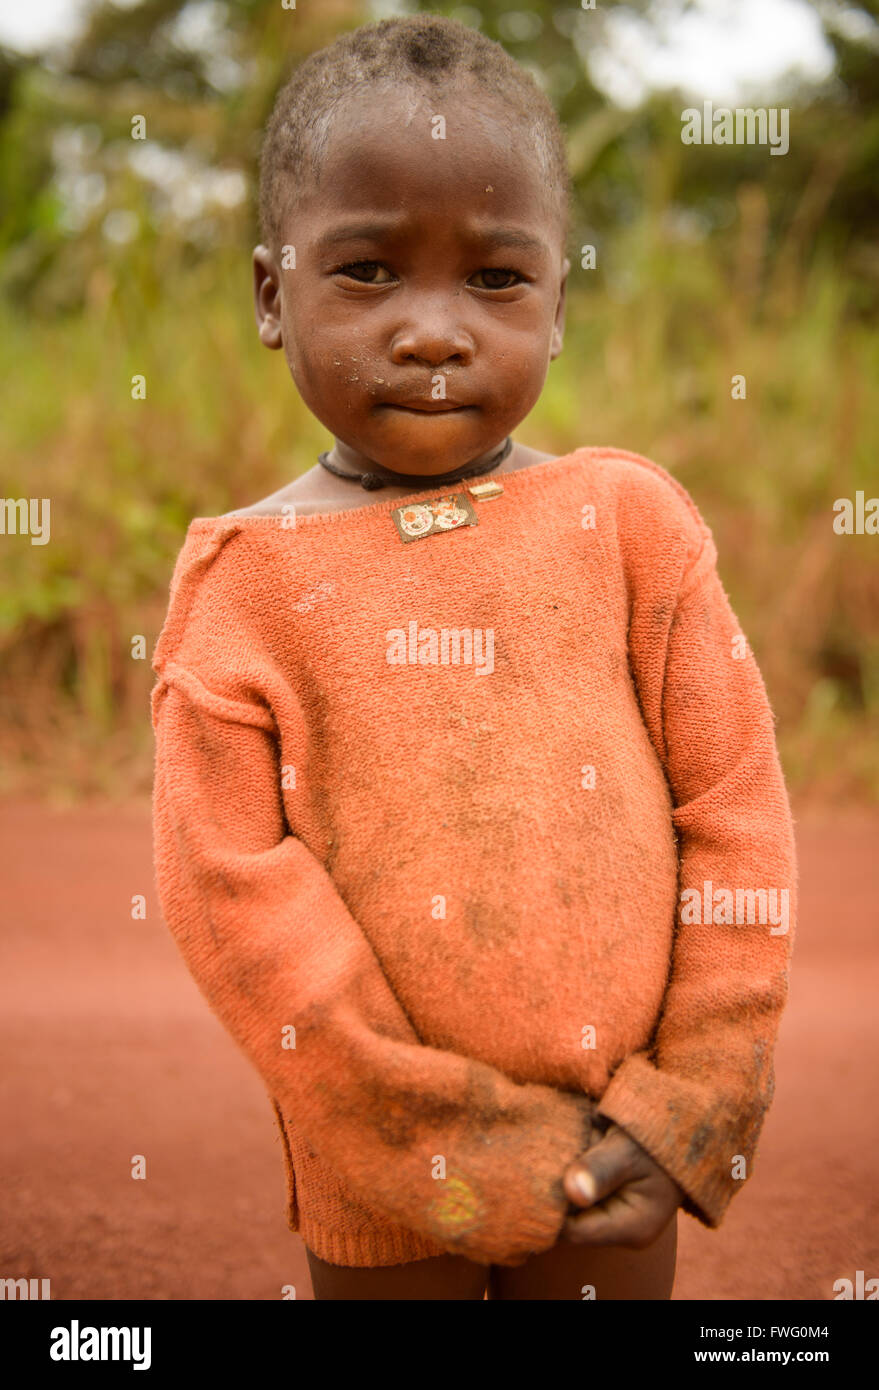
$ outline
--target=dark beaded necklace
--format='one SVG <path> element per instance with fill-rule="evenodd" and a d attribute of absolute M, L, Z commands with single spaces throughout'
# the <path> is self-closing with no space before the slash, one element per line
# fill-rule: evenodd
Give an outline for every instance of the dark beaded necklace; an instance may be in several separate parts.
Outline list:
<path fill-rule="evenodd" d="M 317 456 L 320 464 L 336 476 L 359 482 L 365 490 L 374 490 L 389 486 L 411 486 L 413 490 L 424 488 L 443 487 L 472 476 L 479 476 L 493 470 L 509 456 L 513 446 L 512 438 L 508 436 L 499 452 L 486 463 L 476 467 L 467 467 L 441 475 L 426 476 L 395 473 L 391 470 L 369 471 L 360 474 L 348 472 L 329 462 L 326 452 Z"/>

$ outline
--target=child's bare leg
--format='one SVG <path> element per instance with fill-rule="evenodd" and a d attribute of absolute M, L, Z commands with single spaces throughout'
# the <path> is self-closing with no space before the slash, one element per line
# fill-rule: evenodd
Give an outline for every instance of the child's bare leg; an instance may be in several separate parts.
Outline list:
<path fill-rule="evenodd" d="M 315 1300 L 480 1300 L 484 1298 L 489 1272 L 488 1267 L 476 1264 L 461 1256 L 446 1254 L 404 1264 L 384 1267 L 345 1267 L 331 1264 L 319 1259 L 306 1247 Z"/>
<path fill-rule="evenodd" d="M 676 1213 L 657 1240 L 645 1249 L 635 1250 L 620 1246 L 588 1247 L 561 1239 L 549 1250 L 533 1257 L 518 1267 L 492 1266 L 489 1288 L 489 1300 L 583 1300 L 585 1286 L 592 1286 L 596 1300 L 668 1300 L 671 1295 L 675 1274 L 677 1243 Z"/>

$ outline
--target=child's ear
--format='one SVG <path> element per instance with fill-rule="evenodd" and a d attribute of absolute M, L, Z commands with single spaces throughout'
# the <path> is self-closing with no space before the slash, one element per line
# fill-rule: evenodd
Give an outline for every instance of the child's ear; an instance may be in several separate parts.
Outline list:
<path fill-rule="evenodd" d="M 567 280 L 571 264 L 567 256 L 562 263 L 562 279 L 561 279 L 551 342 L 550 360 L 555 360 L 560 354 L 563 348 L 563 342 L 565 323 Z"/>
<path fill-rule="evenodd" d="M 282 348 L 280 276 L 274 257 L 267 247 L 259 245 L 253 250 L 253 272 L 254 306 L 260 340 L 267 348 L 278 349 Z"/>

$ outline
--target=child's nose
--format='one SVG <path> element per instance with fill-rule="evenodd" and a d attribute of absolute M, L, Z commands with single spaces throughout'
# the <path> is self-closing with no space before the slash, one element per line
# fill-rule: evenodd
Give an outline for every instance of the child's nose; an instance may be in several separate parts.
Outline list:
<path fill-rule="evenodd" d="M 422 320 L 406 325 L 394 334 L 391 347 L 391 357 L 395 364 L 414 362 L 436 367 L 450 361 L 464 366 L 473 360 L 476 345 L 471 335 L 462 325 L 426 317 Z"/>

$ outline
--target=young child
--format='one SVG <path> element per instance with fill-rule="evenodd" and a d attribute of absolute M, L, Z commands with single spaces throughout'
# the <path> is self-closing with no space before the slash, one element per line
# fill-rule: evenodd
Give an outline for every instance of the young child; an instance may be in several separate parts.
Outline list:
<path fill-rule="evenodd" d="M 562 131 L 547 99 L 498 45 L 450 20 L 424 16 L 388 20 L 346 35 L 302 64 L 277 99 L 261 157 L 261 244 L 254 252 L 256 316 L 263 345 L 284 351 L 296 388 L 335 441 L 311 470 L 263 502 L 222 517 L 193 519 L 174 571 L 168 614 L 154 654 L 155 864 L 162 910 L 195 979 L 268 1088 L 285 1148 L 289 1224 L 304 1239 L 317 1298 L 670 1298 L 678 1207 L 714 1228 L 749 1172 L 773 1087 L 773 1048 L 787 989 L 795 869 L 791 820 L 763 683 L 718 579 L 713 538 L 687 494 L 660 466 L 623 449 L 583 447 L 558 459 L 511 441 L 562 348 L 569 196 Z"/>

